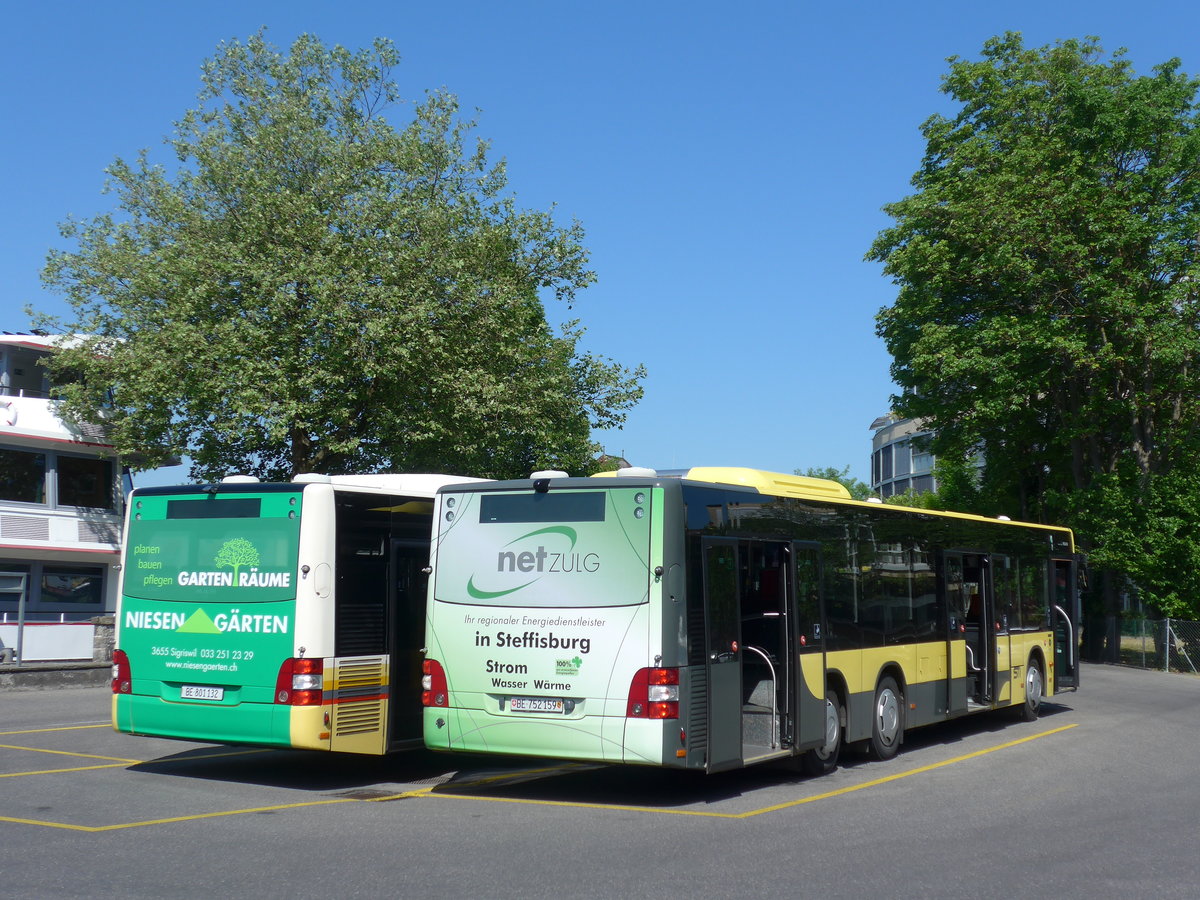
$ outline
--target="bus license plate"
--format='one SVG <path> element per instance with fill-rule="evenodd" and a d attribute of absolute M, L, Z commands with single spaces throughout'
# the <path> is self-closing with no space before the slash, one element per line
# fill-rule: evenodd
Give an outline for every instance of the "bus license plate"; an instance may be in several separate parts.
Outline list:
<path fill-rule="evenodd" d="M 509 709 L 514 712 L 528 712 L 562 714 L 564 710 L 564 700 L 557 698 L 510 697 L 509 702 Z"/>
<path fill-rule="evenodd" d="M 187 685 L 181 687 L 181 695 L 183 699 L 194 699 L 215 701 L 219 701 L 223 699 L 223 688 Z"/>

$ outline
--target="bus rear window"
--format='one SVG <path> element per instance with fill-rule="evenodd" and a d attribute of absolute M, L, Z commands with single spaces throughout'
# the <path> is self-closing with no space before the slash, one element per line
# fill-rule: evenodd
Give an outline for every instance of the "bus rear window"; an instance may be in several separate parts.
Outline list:
<path fill-rule="evenodd" d="M 605 522 L 605 491 L 566 491 L 560 492 L 517 494 L 482 494 L 480 502 L 480 523 L 487 523 Z"/>
<path fill-rule="evenodd" d="M 224 499 L 210 498 L 191 500 L 170 500 L 167 504 L 166 519 L 196 519 L 259 518 L 261 509 L 261 497 Z"/>

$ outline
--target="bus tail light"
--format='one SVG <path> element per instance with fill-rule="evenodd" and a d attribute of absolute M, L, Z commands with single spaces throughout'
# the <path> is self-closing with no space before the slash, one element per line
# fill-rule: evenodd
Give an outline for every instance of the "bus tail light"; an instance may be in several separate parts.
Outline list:
<path fill-rule="evenodd" d="M 122 650 L 114 650 L 112 664 L 112 681 L 111 686 L 113 694 L 131 694 L 131 684 L 132 680 L 130 663 L 127 654 Z"/>
<path fill-rule="evenodd" d="M 323 659 L 290 658 L 284 661 L 279 670 L 276 686 L 275 702 L 279 704 L 301 706 L 321 705 L 323 701 Z"/>
<path fill-rule="evenodd" d="M 627 705 L 627 718 L 667 719 L 677 719 L 679 715 L 679 670 L 675 668 L 643 668 L 636 672 L 631 683 Z"/>
<path fill-rule="evenodd" d="M 448 686 L 444 669 L 437 660 L 428 659 L 423 662 L 422 691 L 422 702 L 424 707 L 448 707 Z"/>

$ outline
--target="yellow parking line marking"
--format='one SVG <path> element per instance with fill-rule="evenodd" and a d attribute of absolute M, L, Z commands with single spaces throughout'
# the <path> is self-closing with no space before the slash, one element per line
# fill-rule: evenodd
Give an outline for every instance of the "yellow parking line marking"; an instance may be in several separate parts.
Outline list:
<path fill-rule="evenodd" d="M 96 829 L 86 826 L 80 826 L 63 823 L 49 822 L 37 820 L 0 816 L 0 822 L 57 828 L 67 830 L 90 832 Z"/>
<path fill-rule="evenodd" d="M 171 759 L 151 760 L 132 760 L 121 758 L 98 756 L 35 748 L 19 747 L 12 745 L 0 745 L 0 749 L 9 749 L 28 750 L 32 752 L 47 753 L 98 759 L 111 759 L 117 761 L 105 764 L 55 769 L 27 771 L 8 773 L 0 773 L 0 778 L 10 778 L 34 775 L 62 774 L 113 768 L 118 768 L 159 763 L 174 763 L 271 752 L 269 750 L 257 749 L 223 752 Z"/>
<path fill-rule="evenodd" d="M 735 818 L 747 818 L 769 812 L 785 809 L 855 792 L 935 770 L 990 754 L 1075 728 L 1079 723 L 1073 723 L 1033 735 L 1027 736 L 992 747 L 976 751 L 947 760 L 923 766 L 904 772 L 886 776 L 857 785 L 850 786 L 810 797 L 771 806 L 736 815 Z"/>
<path fill-rule="evenodd" d="M 12 731 L 0 731 L 0 736 L 9 736 L 14 735 L 46 733 L 60 731 L 78 730 L 102 728 L 112 728 L 111 723 L 106 722 L 104 723 L 66 726 L 60 726 L 37 729 L 33 729 Z"/>
<path fill-rule="evenodd" d="M 212 812 L 151 820 L 91 827 L 90 831 L 101 832 L 208 819 L 230 816 L 279 811 L 291 809 L 356 802 L 361 802 L 350 798 L 331 798 L 327 799 L 255 808 Z"/>
<path fill-rule="evenodd" d="M 395 794 L 377 797 L 363 798 L 352 798 L 358 799 L 362 802 L 381 802 L 418 797 L 426 795 L 435 789 L 434 785 L 429 787 L 401 792 Z"/>
<path fill-rule="evenodd" d="M 472 787 L 485 785 L 497 782 L 509 782 L 519 779 L 527 779 L 533 777 L 545 775 L 567 774 L 576 771 L 601 768 L 597 765 L 568 763 L 568 764 L 509 772 L 443 785 L 443 787 Z"/>
<path fill-rule="evenodd" d="M 843 795 L 922 774 L 1067 731 L 1078 726 L 1074 723 L 956 757 L 880 778 L 816 795 L 741 813 L 726 813 L 692 810 L 668 810 L 635 805 L 586 803 L 478 796 L 469 794 L 435 793 L 436 787 L 428 787 L 375 798 L 335 798 L 245 809 L 230 810 L 99 826 L 86 826 L 57 822 L 0 816 L 0 822 L 30 825 L 91 833 L 95 833 L 224 817 L 357 802 L 375 802 L 411 798 L 452 799 L 603 810 L 644 812 L 736 820 L 744 819 Z M 528 770 L 525 774 L 541 771 L 553 772 L 562 771 L 562 766 L 541 770 Z M 83 767 L 77 771 L 87 768 L 111 768 L 128 761 L 112 766 Z M 497 776 L 484 779 L 477 783 L 499 780 Z M 229 756 L 242 752 L 268 752 L 264 751 L 237 751 Z M 65 754 L 81 756 L 85 754 Z"/>
<path fill-rule="evenodd" d="M 7 822 L 94 833 L 214 818 L 228 816 L 270 812 L 316 806 L 355 802 L 361 802 L 348 798 L 333 798 L 329 799 L 246 809 L 232 810 L 126 823 L 120 823 L 98 826 L 87 826 L 41 820 L 24 819 L 0 816 L 0 822 Z"/>
<path fill-rule="evenodd" d="M 423 796 L 434 788 L 428 787 L 382 797 L 362 799 L 354 798 L 334 798 L 262 807 L 221 811 L 134 822 L 95 826 L 87 826 L 42 820 L 37 820 L 0 816 L 0 822 L 31 825 L 94 833 L 185 822 L 222 817 L 279 811 L 309 807 L 362 802 L 377 802 Z"/>
<path fill-rule="evenodd" d="M 509 798 L 448 793 L 432 794 L 427 797 L 442 799 L 476 800 L 475 801 L 589 809 L 615 811 L 626 811 L 669 814 L 674 815 L 732 819 L 743 818 L 744 814 L 735 814 L 688 810 L 668 810 L 642 806 L 630 805 L 538 800 L 522 798 Z"/>
<path fill-rule="evenodd" d="M 677 810 L 631 805 L 537 800 L 522 798 L 509 798 L 450 793 L 428 793 L 420 796 L 442 799 L 457 799 L 504 803 L 566 807 L 618 811 L 630 811 L 726 819 L 745 819 L 855 792 L 932 771 L 1010 748 L 1077 727 L 1075 723 L 1049 730 L 974 752 L 862 783 L 804 798 L 740 813 L 726 813 L 696 810 Z"/>
<path fill-rule="evenodd" d="M 0 744 L 0 749 L 17 750 L 39 753 L 94 759 L 106 760 L 128 764 L 137 764 L 143 762 L 142 760 L 115 757 L 66 751 L 12 745 Z"/>
<path fill-rule="evenodd" d="M 35 775 L 58 774 L 93 770 L 126 767 L 125 762 L 68 768 L 33 771 L 27 771 L 11 773 L 0 773 L 0 778 L 9 778 Z"/>

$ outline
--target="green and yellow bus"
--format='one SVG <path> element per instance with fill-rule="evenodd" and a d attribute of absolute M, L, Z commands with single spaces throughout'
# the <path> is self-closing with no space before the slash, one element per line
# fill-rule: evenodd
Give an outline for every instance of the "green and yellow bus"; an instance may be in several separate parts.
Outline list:
<path fill-rule="evenodd" d="M 1078 562 L 1069 529 L 856 501 L 836 482 L 736 468 L 696 468 L 671 474 L 628 468 L 606 478 L 569 478 L 560 473 L 537 473 L 529 480 L 446 486 L 437 495 L 422 696 L 425 746 L 436 750 L 529 755 L 715 772 L 790 757 L 811 774 L 832 770 L 843 746 L 861 747 L 886 760 L 897 752 L 908 729 L 984 711 L 1007 709 L 1028 720 L 1037 716 L 1043 697 L 1077 687 Z"/>
<path fill-rule="evenodd" d="M 196 741 L 379 754 L 421 743 L 420 670 L 433 497 L 438 487 L 466 479 L 440 475 L 307 476 L 290 483 L 264 483 L 239 475 L 218 484 L 136 489 L 128 500 L 113 671 L 112 720 L 119 732 Z"/>

